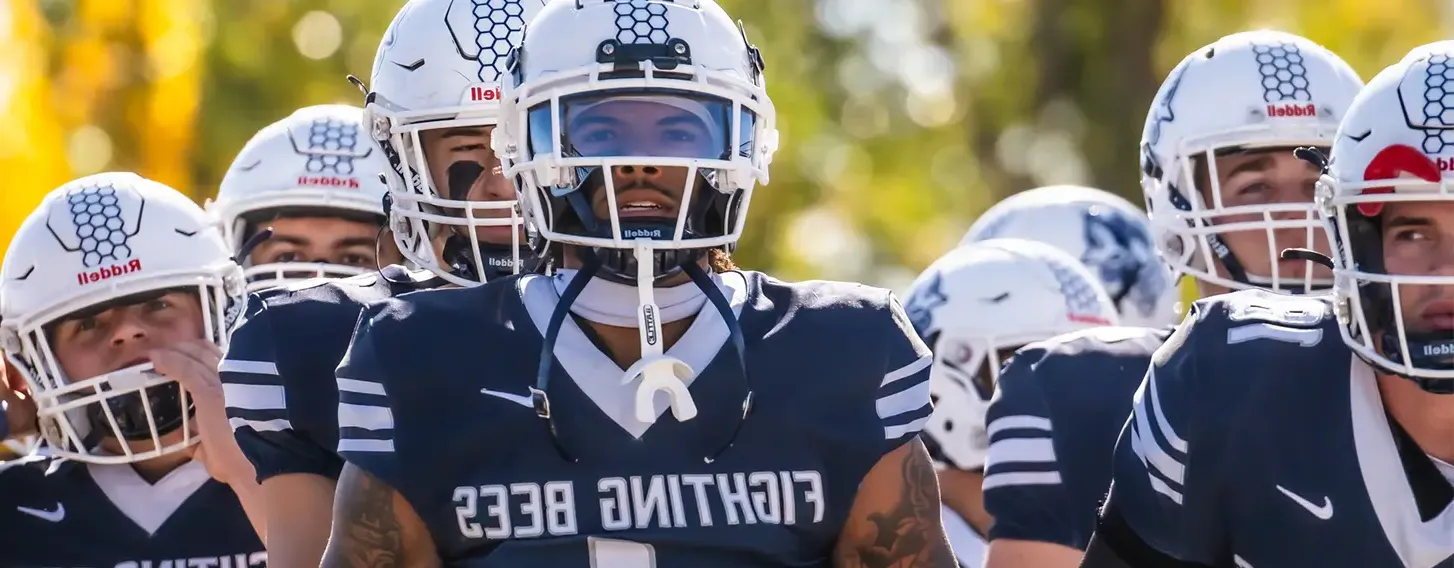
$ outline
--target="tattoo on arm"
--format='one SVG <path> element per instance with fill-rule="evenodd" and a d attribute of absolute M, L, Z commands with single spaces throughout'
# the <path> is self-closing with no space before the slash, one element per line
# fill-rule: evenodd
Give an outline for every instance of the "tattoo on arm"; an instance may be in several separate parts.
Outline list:
<path fill-rule="evenodd" d="M 953 568 L 957 565 L 944 533 L 940 519 L 940 496 L 935 472 L 923 443 L 916 440 L 909 444 L 899 466 L 902 480 L 895 505 L 886 508 L 878 507 L 861 519 L 849 519 L 849 523 L 858 525 L 853 542 L 838 547 L 835 562 L 836 568 Z"/>
<path fill-rule="evenodd" d="M 342 471 L 336 496 L 332 534 L 322 564 L 323 568 L 400 568 L 404 566 L 404 531 L 394 508 L 395 490 L 361 469 L 348 465 Z"/>

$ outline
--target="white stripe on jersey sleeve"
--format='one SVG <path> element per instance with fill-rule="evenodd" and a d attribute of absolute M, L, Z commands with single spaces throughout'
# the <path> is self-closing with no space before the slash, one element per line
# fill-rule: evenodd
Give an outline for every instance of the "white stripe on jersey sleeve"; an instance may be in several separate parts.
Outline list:
<path fill-rule="evenodd" d="M 1172 451 L 1184 455 L 1188 445 L 1171 427 L 1165 419 L 1157 393 L 1154 366 L 1151 366 L 1146 379 L 1136 393 L 1133 406 L 1131 439 L 1132 449 L 1148 469 L 1147 474 L 1154 490 L 1165 495 L 1179 505 L 1182 501 L 1181 487 L 1184 482 L 1185 465 L 1173 455 Z M 1163 447 L 1152 428 L 1152 422 L 1170 449 Z M 1153 474 L 1153 470 L 1166 479 L 1165 481 Z"/>
<path fill-rule="evenodd" d="M 918 433 L 932 417 L 929 411 L 930 405 L 930 386 L 928 369 L 932 361 L 932 355 L 925 355 L 910 363 L 886 374 L 881 382 L 875 404 L 876 413 L 883 424 L 884 440 L 893 440 Z M 909 415 L 923 412 L 923 416 L 905 422 Z M 899 383 L 907 379 L 909 383 Z"/>
<path fill-rule="evenodd" d="M 278 376 L 279 374 L 276 364 L 272 362 L 225 359 L 219 364 L 219 372 L 243 373 L 257 375 L 265 375 Z"/>
<path fill-rule="evenodd" d="M 1063 482 L 1058 471 L 1046 471 L 1047 466 L 1054 466 L 1057 462 L 1052 435 L 1052 423 L 1048 418 L 1030 415 L 1010 415 L 993 420 L 987 427 L 987 438 L 992 441 L 986 454 L 985 471 L 992 472 L 984 478 L 982 489 L 987 490 L 1002 487 L 1033 485 L 1056 485 Z M 999 438 L 999 435 L 1010 430 L 1027 431 L 1021 437 Z M 1025 467 L 1030 471 L 1016 471 Z"/>
<path fill-rule="evenodd" d="M 284 386 L 276 385 L 226 383 L 222 385 L 226 407 L 244 410 L 286 411 L 286 391 Z"/>
<path fill-rule="evenodd" d="M 340 377 L 336 379 L 340 397 L 338 416 L 340 436 L 337 448 L 339 452 L 392 452 L 394 448 L 393 436 L 394 422 L 392 412 L 387 405 L 386 392 L 381 383 Z"/>

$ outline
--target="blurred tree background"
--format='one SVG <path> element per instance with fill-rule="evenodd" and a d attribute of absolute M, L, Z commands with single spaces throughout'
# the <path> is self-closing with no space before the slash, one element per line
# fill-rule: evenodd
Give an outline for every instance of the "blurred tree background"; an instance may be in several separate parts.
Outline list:
<path fill-rule="evenodd" d="M 1135 152 L 1147 106 L 1163 76 L 1184 54 L 1225 34 L 1264 26 L 1305 35 L 1344 56 L 1367 79 L 1416 45 L 1448 37 L 1454 29 L 1454 8 L 1443 0 L 720 0 L 764 51 L 783 138 L 770 186 L 759 190 L 752 208 L 752 225 L 739 250 L 739 263 L 794 278 L 821 277 L 858 280 L 898 287 L 956 242 L 978 213 L 1008 194 L 1048 183 L 1079 183 L 1102 187 L 1139 201 Z M 257 129 L 305 105 L 335 102 L 361 104 L 361 96 L 344 78 L 349 72 L 366 78 L 378 40 L 401 0 L 0 0 L 0 169 L 0 249 L 43 193 L 74 177 L 107 170 L 133 170 L 188 192 L 201 202 L 212 195 L 234 154 Z"/>

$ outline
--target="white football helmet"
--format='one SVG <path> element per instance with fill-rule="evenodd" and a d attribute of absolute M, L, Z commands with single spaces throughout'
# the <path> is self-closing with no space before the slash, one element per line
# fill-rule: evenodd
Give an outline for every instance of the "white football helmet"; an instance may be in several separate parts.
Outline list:
<path fill-rule="evenodd" d="M 1326 251 L 1312 201 L 1225 206 L 1214 159 L 1220 152 L 1269 148 L 1332 145 L 1335 130 L 1363 81 L 1340 57 L 1301 36 L 1266 30 L 1232 34 L 1190 54 L 1172 70 L 1153 100 L 1144 129 L 1141 150 L 1142 185 L 1156 240 L 1165 260 L 1178 275 L 1189 274 L 1202 281 L 1234 290 L 1255 287 L 1290 294 L 1330 287 L 1331 282 L 1316 279 L 1310 270 L 1304 278 L 1282 277 L 1278 272 L 1279 244 Z M 1223 241 L 1222 234 L 1249 230 L 1266 231 L 1272 274 L 1257 274 L 1241 263 Z M 1274 230 L 1305 230 L 1305 243 L 1276 243 Z M 1205 161 L 1211 188 L 1197 188 L 1196 160 Z M 1212 203 L 1203 202 L 1203 193 L 1212 196 Z"/>
<path fill-rule="evenodd" d="M 515 201 L 472 201 L 464 198 L 472 182 L 480 175 L 496 175 L 494 163 L 484 163 L 449 177 L 463 181 L 457 188 L 436 188 L 421 137 L 422 132 L 435 129 L 494 128 L 500 117 L 500 80 L 512 47 L 519 42 L 525 26 L 545 4 L 545 0 L 411 0 L 401 8 L 384 35 L 375 58 L 364 117 L 373 137 L 393 166 L 387 170 L 392 233 L 405 258 L 457 285 L 474 286 L 496 275 L 506 275 L 520 271 L 523 262 L 534 263 L 520 236 L 525 226 Z M 497 244 L 481 243 L 474 235 L 482 227 L 512 227 L 512 242 Z M 441 251 L 435 238 L 446 237 Z"/>
<path fill-rule="evenodd" d="M 930 387 L 937 409 L 925 428 L 946 458 L 962 470 L 982 469 L 988 448 L 984 418 L 1004 356 L 1024 345 L 1086 328 L 1115 325 L 1120 321 L 1113 303 L 1092 274 L 1074 258 L 1051 245 L 1021 239 L 1009 238 L 979 241 L 959 247 L 937 260 L 917 278 L 907 295 L 905 310 L 916 330 L 934 353 Z"/>
<path fill-rule="evenodd" d="M 187 395 L 176 383 L 157 374 L 149 362 L 93 377 L 68 377 L 59 366 L 49 335 L 51 325 L 74 313 L 139 294 L 176 289 L 196 290 L 202 303 L 205 335 L 225 350 L 228 325 L 242 305 L 234 300 L 244 292 L 245 280 L 213 221 L 202 209 L 176 190 L 130 173 L 103 173 L 72 181 L 51 192 L 20 226 L 0 268 L 0 347 L 26 381 L 37 406 L 41 432 L 56 455 L 87 462 L 128 463 L 179 451 L 198 441 Z M 97 442 L 103 437 L 153 442 L 152 450 L 112 455 L 97 452 Z M 181 428 L 183 440 L 164 446 L 160 437 Z"/>
<path fill-rule="evenodd" d="M 1339 130 L 1327 172 L 1319 186 L 1319 200 L 1334 247 L 1335 287 L 1344 340 L 1358 355 L 1384 371 L 1413 379 L 1429 391 L 1454 394 L 1454 332 L 1410 330 L 1402 314 L 1405 301 L 1422 301 L 1420 291 L 1407 286 L 1454 288 L 1454 276 L 1390 274 L 1385 267 L 1382 209 L 1387 202 L 1454 202 L 1454 41 L 1442 41 L 1415 48 L 1402 61 L 1383 70 L 1357 96 Z"/>
<path fill-rule="evenodd" d="M 494 142 L 509 177 L 518 181 L 524 211 L 547 242 L 584 246 L 602 260 L 603 275 L 632 283 L 666 278 L 713 247 L 730 250 L 741 236 L 753 188 L 768 181 L 768 168 L 778 143 L 774 108 L 765 89 L 761 54 L 714 0 L 579 0 L 550 3 L 531 23 L 503 91 L 503 114 Z M 685 185 L 677 211 L 666 211 L 654 199 L 666 190 L 649 187 L 655 183 Z M 648 179 L 617 193 L 615 171 L 635 172 Z M 603 192 L 609 218 L 599 218 L 592 209 L 591 198 Z M 687 172 L 682 182 L 667 181 L 669 168 Z"/>
<path fill-rule="evenodd" d="M 364 136 L 361 109 L 344 105 L 321 105 L 302 108 L 291 115 L 260 130 L 243 148 L 222 180 L 217 197 L 205 206 L 219 225 L 226 243 L 237 254 L 262 221 L 290 210 L 314 216 L 342 216 L 384 224 L 385 216 L 383 201 L 386 188 L 379 176 L 390 167 L 381 152 Z M 253 264 L 243 259 L 250 292 L 316 277 L 347 277 L 371 270 L 338 264 L 292 262 Z"/>
<path fill-rule="evenodd" d="M 1157 253 L 1147 216 L 1129 201 L 1106 191 L 1082 186 L 1061 185 L 1037 188 L 1015 194 L 994 205 L 977 219 L 961 242 L 961 246 L 988 239 L 1017 238 L 1049 244 L 1079 259 L 1099 281 L 1117 307 L 1122 325 L 1153 327 L 1175 325 L 1179 320 L 1175 308 L 1179 293 L 1171 274 Z"/>

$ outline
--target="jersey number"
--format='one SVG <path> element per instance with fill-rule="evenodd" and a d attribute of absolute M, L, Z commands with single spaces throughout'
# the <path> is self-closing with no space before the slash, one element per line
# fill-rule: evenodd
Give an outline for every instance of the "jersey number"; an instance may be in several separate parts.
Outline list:
<path fill-rule="evenodd" d="M 651 545 L 632 541 L 594 537 L 588 537 L 588 544 L 591 568 L 657 568 L 654 549 Z"/>

